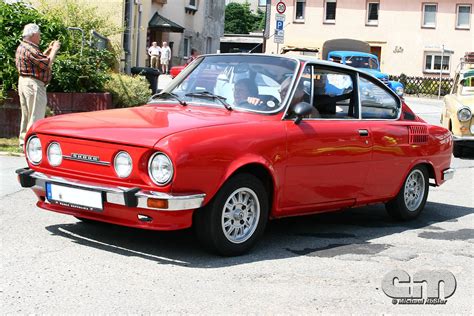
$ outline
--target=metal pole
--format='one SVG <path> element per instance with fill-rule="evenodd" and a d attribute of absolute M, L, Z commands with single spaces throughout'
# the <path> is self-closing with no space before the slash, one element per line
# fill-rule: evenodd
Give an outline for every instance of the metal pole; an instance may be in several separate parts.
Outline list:
<path fill-rule="evenodd" d="M 444 50 L 444 45 L 443 43 L 442 48 L 441 62 L 440 69 L 439 84 L 438 99 L 440 99 L 441 95 L 441 89 L 442 79 L 443 63 L 444 54 L 445 48 Z"/>
<path fill-rule="evenodd" d="M 138 4 L 138 20 L 137 39 L 137 50 L 136 61 L 136 65 L 134 66 L 139 66 L 139 59 L 141 50 L 140 47 L 140 34 L 141 28 L 142 10 L 142 4 Z"/>

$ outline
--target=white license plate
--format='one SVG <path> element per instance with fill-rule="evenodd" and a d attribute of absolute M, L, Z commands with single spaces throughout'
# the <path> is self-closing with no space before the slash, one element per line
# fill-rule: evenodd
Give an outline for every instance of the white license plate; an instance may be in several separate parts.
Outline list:
<path fill-rule="evenodd" d="M 72 187 L 59 185 L 51 183 L 46 183 L 46 196 L 49 202 L 59 205 L 82 210 L 93 211 L 103 211 L 103 204 L 102 193 L 100 192 L 88 190 Z"/>

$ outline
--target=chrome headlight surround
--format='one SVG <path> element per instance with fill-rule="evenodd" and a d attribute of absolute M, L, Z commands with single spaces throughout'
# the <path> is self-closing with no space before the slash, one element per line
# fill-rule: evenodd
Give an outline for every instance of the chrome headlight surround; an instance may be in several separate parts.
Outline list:
<path fill-rule="evenodd" d="M 404 92 L 404 88 L 400 86 L 395 89 L 397 91 L 395 91 L 397 95 L 401 97 L 402 95 L 403 97 Z"/>
<path fill-rule="evenodd" d="M 26 145 L 26 156 L 29 162 L 30 161 L 33 165 L 37 165 L 41 163 L 43 154 L 42 151 L 42 147 L 40 139 L 36 136 L 34 135 L 29 138 Z"/>
<path fill-rule="evenodd" d="M 457 113 L 457 118 L 458 116 L 459 121 L 463 122 L 468 121 L 471 119 L 472 115 L 472 113 L 470 109 L 466 107 L 462 107 L 464 108 L 459 109 Z"/>
<path fill-rule="evenodd" d="M 163 186 L 167 184 L 172 180 L 174 173 L 174 168 L 170 158 L 165 154 L 161 152 L 157 152 L 151 156 L 148 162 L 148 171 L 150 179 L 156 184 L 160 186 Z"/>
<path fill-rule="evenodd" d="M 62 152 L 60 144 L 56 142 L 51 142 L 53 143 L 50 143 L 47 149 L 47 157 L 48 161 L 51 166 L 55 167 L 59 166 L 62 162 L 63 156 L 62 157 Z"/>
<path fill-rule="evenodd" d="M 115 172 L 119 178 L 127 178 L 131 173 L 133 169 L 133 162 L 131 156 L 125 151 L 120 151 L 115 155 L 114 162 L 114 168 Z"/>

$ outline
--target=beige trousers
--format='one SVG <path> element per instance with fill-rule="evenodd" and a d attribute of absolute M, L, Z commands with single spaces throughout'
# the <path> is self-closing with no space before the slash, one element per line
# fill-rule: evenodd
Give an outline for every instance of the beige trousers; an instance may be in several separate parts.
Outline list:
<path fill-rule="evenodd" d="M 38 120 L 44 118 L 46 109 L 47 101 L 46 88 L 44 83 L 37 79 L 30 77 L 24 77 L 20 76 L 19 79 L 18 88 L 21 110 L 22 111 L 19 140 L 21 146 L 24 142 L 25 136 L 29 128 Z"/>
<path fill-rule="evenodd" d="M 152 55 L 151 58 L 151 65 L 149 65 L 153 68 L 158 68 L 159 66 L 159 56 L 157 55 Z"/>

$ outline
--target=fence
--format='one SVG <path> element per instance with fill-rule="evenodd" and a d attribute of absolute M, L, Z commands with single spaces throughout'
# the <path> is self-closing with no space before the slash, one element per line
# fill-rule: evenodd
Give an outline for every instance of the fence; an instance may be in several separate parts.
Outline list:
<path fill-rule="evenodd" d="M 399 81 L 405 86 L 405 94 L 413 94 L 418 96 L 423 95 L 438 95 L 439 91 L 439 78 L 433 77 L 408 77 L 403 74 L 399 76 L 390 76 L 390 80 L 394 80 Z M 452 87 L 454 83 L 453 79 L 449 78 L 441 78 L 441 95 L 443 96 L 450 93 Z"/>

